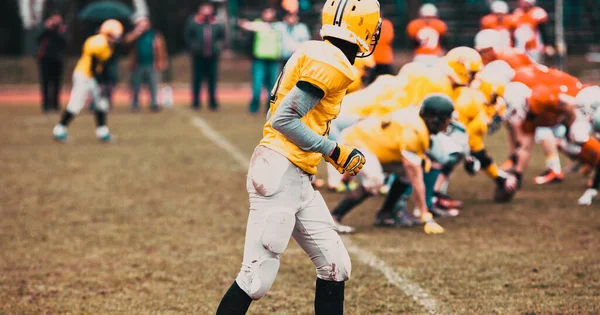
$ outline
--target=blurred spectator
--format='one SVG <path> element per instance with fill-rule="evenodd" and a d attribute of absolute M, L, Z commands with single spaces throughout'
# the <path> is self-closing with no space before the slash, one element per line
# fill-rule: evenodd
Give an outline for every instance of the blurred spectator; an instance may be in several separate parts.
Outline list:
<path fill-rule="evenodd" d="M 419 17 L 408 24 L 407 29 L 408 36 L 411 38 L 415 46 L 414 55 L 414 61 L 418 62 L 422 62 L 426 64 L 432 64 L 439 56 L 443 55 L 442 46 L 447 33 L 447 26 L 443 21 L 438 18 L 438 9 L 432 4 L 423 4 L 419 11 Z"/>
<path fill-rule="evenodd" d="M 392 65 L 394 56 L 393 53 L 392 44 L 394 37 L 394 27 L 392 23 L 389 19 L 383 18 L 382 23 L 380 37 L 378 44 L 373 54 L 373 58 L 375 62 L 375 66 L 372 72 L 371 81 L 372 83 L 376 78 L 377 76 L 385 74 L 392 74 L 393 72 Z"/>
<path fill-rule="evenodd" d="M 501 37 L 498 46 L 501 47 L 512 47 L 512 39 L 515 28 L 515 22 L 513 18 L 509 13 L 509 9 L 508 4 L 504 1 L 494 1 L 491 5 L 491 13 L 483 17 L 480 22 L 481 26 L 481 30 L 486 29 L 493 29 L 498 31 Z"/>
<path fill-rule="evenodd" d="M 238 24 L 243 30 L 251 31 L 255 33 L 252 52 L 253 58 L 252 67 L 253 93 L 252 100 L 249 106 L 250 113 L 258 113 L 262 88 L 264 87 L 269 91 L 274 85 L 278 75 L 279 69 L 278 61 L 281 55 L 281 50 L 280 33 L 274 28 L 274 23 L 276 12 L 274 8 L 268 7 L 262 11 L 261 18 L 257 19 L 252 22 L 245 20 L 240 20 Z M 269 101 L 267 98 L 267 111 L 269 108 Z"/>
<path fill-rule="evenodd" d="M 201 86 L 203 79 L 207 80 L 209 100 L 209 106 L 211 110 L 218 110 L 219 106 L 216 96 L 219 57 L 225 40 L 225 29 L 223 24 L 217 21 L 212 3 L 205 3 L 199 6 L 198 13 L 189 20 L 184 31 L 184 37 L 191 54 L 193 66 L 192 85 L 193 99 L 192 108 L 198 110 L 201 106 Z"/>
<path fill-rule="evenodd" d="M 542 63 L 544 53 L 549 56 L 553 56 L 555 52 L 554 48 L 550 45 L 544 45 L 550 42 L 548 26 L 547 23 L 549 19 L 547 12 L 543 8 L 535 6 L 536 0 L 519 0 L 517 9 L 512 13 L 515 20 L 516 26 L 514 34 L 516 48 L 526 51 L 537 63 Z"/>
<path fill-rule="evenodd" d="M 282 22 L 277 22 L 274 26 L 281 34 L 281 56 L 282 66 L 284 66 L 293 53 L 297 50 L 300 45 L 310 39 L 310 32 L 307 26 L 299 21 L 298 15 L 295 13 L 287 13 Z"/>
<path fill-rule="evenodd" d="M 130 56 L 132 69 L 131 78 L 132 98 L 131 111 L 138 111 L 139 94 L 142 84 L 147 85 L 151 100 L 151 110 L 156 111 L 160 110 L 157 100 L 157 94 L 161 73 L 166 69 L 168 62 L 166 46 L 162 34 L 153 28 L 149 19 L 143 16 L 135 19 L 135 29 L 125 36 L 125 44 L 132 46 Z"/>
<path fill-rule="evenodd" d="M 49 111 L 60 111 L 60 94 L 63 76 L 66 45 L 66 40 L 65 36 L 66 30 L 66 26 L 63 22 L 62 17 L 58 14 L 53 14 L 44 22 L 44 29 L 38 39 L 39 46 L 37 54 L 41 79 L 42 103 L 42 111 L 45 113 Z"/>

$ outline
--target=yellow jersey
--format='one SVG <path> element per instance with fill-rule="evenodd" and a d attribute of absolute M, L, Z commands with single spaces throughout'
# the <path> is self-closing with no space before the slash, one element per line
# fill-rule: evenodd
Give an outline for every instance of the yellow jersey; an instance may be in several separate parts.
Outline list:
<path fill-rule="evenodd" d="M 271 93 L 270 117 L 272 116 L 288 92 L 300 81 L 305 81 L 319 88 L 324 92 L 324 96 L 317 105 L 310 110 L 301 120 L 306 126 L 318 134 L 326 136 L 329 131 L 330 122 L 339 114 L 341 101 L 346 93 L 347 88 L 357 77 L 357 71 L 348 60 L 342 51 L 327 41 L 307 41 L 291 57 L 282 71 Z M 318 165 L 322 157 L 321 153 L 304 151 L 271 126 L 271 117 L 264 126 L 262 139 L 259 144 L 267 147 L 285 156 L 294 164 L 309 174 L 316 174 Z"/>
<path fill-rule="evenodd" d="M 399 83 L 397 77 L 392 75 L 380 75 L 373 83 L 361 90 L 348 94 L 343 98 L 341 112 L 345 115 L 349 115 L 361 117 L 365 117 L 376 113 L 379 107 L 385 102 L 391 99 Z"/>
<path fill-rule="evenodd" d="M 486 99 L 482 92 L 476 89 L 468 87 L 461 87 L 457 89 L 457 96 L 454 105 L 457 116 L 457 120 L 461 123 L 466 126 L 466 131 L 469 137 L 469 147 L 472 152 L 477 152 L 485 149 L 484 138 L 487 133 L 488 120 L 486 107 Z"/>
<path fill-rule="evenodd" d="M 104 35 L 99 34 L 89 37 L 84 43 L 81 56 L 76 65 L 74 72 L 82 73 L 87 77 L 92 77 L 96 69 L 92 69 L 93 65 L 92 61 L 94 58 L 100 63 L 95 66 L 101 67 L 113 54 L 113 49 Z"/>
<path fill-rule="evenodd" d="M 369 56 L 365 58 L 356 58 L 354 65 L 358 72 L 358 76 L 356 80 L 347 88 L 347 93 L 351 93 L 360 90 L 362 86 L 362 80 L 366 72 L 367 68 L 372 68 L 375 66 L 375 62 L 372 56 Z"/>
<path fill-rule="evenodd" d="M 427 96 L 433 93 L 440 93 L 448 96 L 454 100 L 454 94 L 452 82 L 445 73 L 436 67 L 427 67 L 422 73 L 410 75 L 405 85 L 395 96 L 394 100 L 399 107 L 395 109 L 404 108 L 412 105 L 419 106 L 425 98 Z"/>
<path fill-rule="evenodd" d="M 394 163 L 401 163 L 404 151 L 416 155 L 422 159 L 426 159 L 426 153 L 429 149 L 430 145 L 430 135 L 425 123 L 419 115 L 419 108 L 414 106 L 412 107 L 399 110 L 382 117 L 370 117 L 359 122 L 355 125 L 345 130 L 342 134 L 342 138 L 345 144 L 365 149 L 376 156 L 381 164 Z"/>

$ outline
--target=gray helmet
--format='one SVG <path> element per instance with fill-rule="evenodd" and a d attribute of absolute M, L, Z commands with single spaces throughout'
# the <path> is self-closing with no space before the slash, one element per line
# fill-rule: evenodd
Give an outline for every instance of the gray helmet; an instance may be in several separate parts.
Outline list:
<path fill-rule="evenodd" d="M 435 134 L 445 129 L 451 118 L 454 111 L 453 101 L 446 95 L 439 93 L 435 93 L 427 96 L 420 105 L 420 116 L 424 121 L 430 133 Z"/>

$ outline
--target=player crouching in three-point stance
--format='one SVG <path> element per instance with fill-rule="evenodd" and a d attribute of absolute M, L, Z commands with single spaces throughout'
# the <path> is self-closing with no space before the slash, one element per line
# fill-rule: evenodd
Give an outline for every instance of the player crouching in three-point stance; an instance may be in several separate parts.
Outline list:
<path fill-rule="evenodd" d="M 123 27 L 121 23 L 116 20 L 107 20 L 100 27 L 99 34 L 89 37 L 84 44 L 82 54 L 75 68 L 73 75 L 73 86 L 69 102 L 66 109 L 63 113 L 60 122 L 54 127 L 53 134 L 54 138 L 59 141 L 67 141 L 67 126 L 82 109 L 90 95 L 96 104 L 95 108 L 96 124 L 96 135 L 99 140 L 106 142 L 111 141 L 111 135 L 106 124 L 106 112 L 109 106 L 107 98 L 102 95 L 101 90 L 96 79 L 103 71 L 103 65 L 113 54 L 114 45 L 120 40 L 123 32 Z"/>
<path fill-rule="evenodd" d="M 340 104 L 348 86 L 357 78 L 357 71 L 352 65 L 356 57 L 366 57 L 372 53 L 377 43 L 381 23 L 378 0 L 328 0 L 323 7 L 321 35 L 324 41 L 309 41 L 302 45 L 286 64 L 271 94 L 271 107 L 263 132 L 264 136 L 251 159 L 247 179 L 250 206 L 242 267 L 235 281 L 225 294 L 217 310 L 218 315 L 245 314 L 252 301 L 262 298 L 271 287 L 279 269 L 279 257 L 287 247 L 290 237 L 294 238 L 311 259 L 316 267 L 317 276 L 315 298 L 315 315 L 334 315 L 343 314 L 344 282 L 349 279 L 351 268 L 349 255 L 341 239 L 335 230 L 334 222 L 323 198 L 310 184 L 322 156 L 341 172 L 356 175 L 365 163 L 365 157 L 356 149 L 331 141 L 327 137 L 330 122 L 340 112 Z"/>

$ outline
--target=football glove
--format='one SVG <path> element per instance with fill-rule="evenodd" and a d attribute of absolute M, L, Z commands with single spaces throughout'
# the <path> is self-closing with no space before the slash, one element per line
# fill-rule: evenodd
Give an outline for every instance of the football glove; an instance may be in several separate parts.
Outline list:
<path fill-rule="evenodd" d="M 476 175 L 479 170 L 481 169 L 481 165 L 480 161 L 476 158 L 471 156 L 469 156 L 465 158 L 464 165 L 465 171 L 471 176 L 472 176 Z"/>
<path fill-rule="evenodd" d="M 598 191 L 597 190 L 592 188 L 588 188 L 584 193 L 578 200 L 578 205 L 586 206 L 590 206 L 592 203 L 593 199 L 597 197 L 598 193 Z"/>
<path fill-rule="evenodd" d="M 424 224 L 424 230 L 426 234 L 440 234 L 444 233 L 444 228 L 437 223 L 433 218 L 433 215 L 429 212 L 426 213 L 421 215 L 421 220 Z"/>
<path fill-rule="evenodd" d="M 498 177 L 494 180 L 496 180 L 496 184 L 500 187 L 501 187 L 506 191 L 514 191 L 521 188 L 521 180 L 522 176 L 519 175 L 521 174 L 514 174 L 510 172 L 500 171 L 499 170 Z"/>
<path fill-rule="evenodd" d="M 360 151 L 355 148 L 343 145 L 337 144 L 333 152 L 330 156 L 324 156 L 324 158 L 327 162 L 331 164 L 342 174 L 346 173 L 353 176 L 359 173 L 366 161 L 365 157 Z"/>

